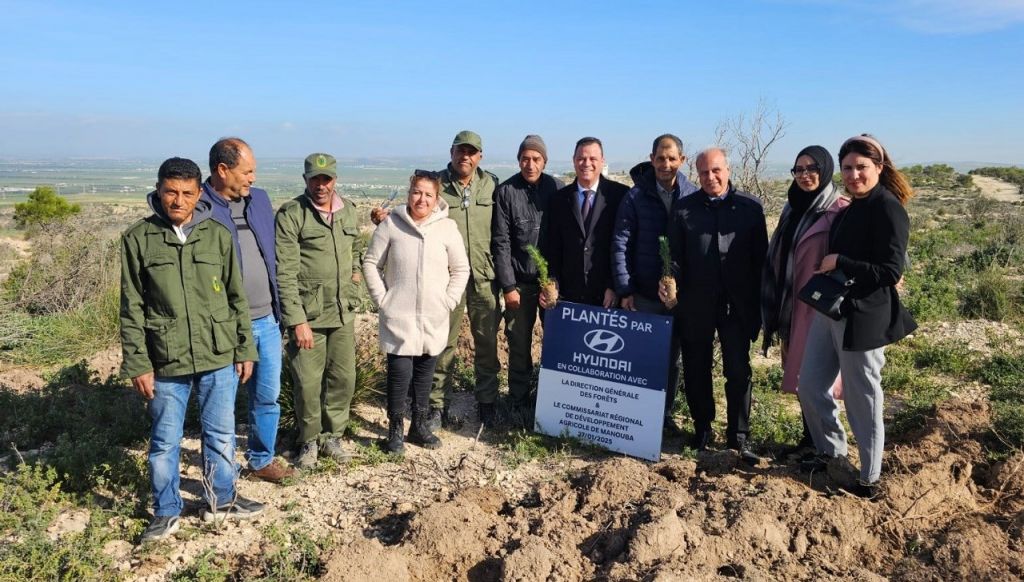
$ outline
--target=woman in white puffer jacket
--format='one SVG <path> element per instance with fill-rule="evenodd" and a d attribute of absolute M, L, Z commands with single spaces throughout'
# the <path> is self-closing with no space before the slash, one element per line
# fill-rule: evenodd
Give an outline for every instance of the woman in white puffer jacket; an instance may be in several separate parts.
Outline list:
<path fill-rule="evenodd" d="M 403 453 L 403 425 L 405 399 L 412 386 L 414 410 L 407 440 L 428 448 L 439 448 L 440 440 L 428 429 L 429 394 L 437 357 L 447 345 L 450 312 L 458 305 L 471 272 L 464 244 L 455 222 L 448 217 L 448 204 L 439 197 L 440 183 L 437 173 L 417 170 L 411 178 L 407 203 L 399 206 L 376 228 L 364 259 L 363 270 L 370 295 L 379 312 L 379 333 L 381 349 L 387 354 L 387 400 L 389 431 L 386 447 L 392 453 Z"/>

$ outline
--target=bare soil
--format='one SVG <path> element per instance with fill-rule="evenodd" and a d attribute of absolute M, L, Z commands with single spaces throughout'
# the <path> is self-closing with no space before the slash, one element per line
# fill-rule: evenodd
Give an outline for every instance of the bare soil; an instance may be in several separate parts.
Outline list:
<path fill-rule="evenodd" d="M 988 462 L 984 442 L 990 411 L 985 399 L 955 399 L 941 406 L 926 427 L 888 446 L 879 497 L 867 501 L 844 492 L 856 475 L 850 460 L 839 460 L 822 473 L 801 474 L 791 459 L 768 459 L 754 468 L 741 464 L 733 450 L 712 450 L 688 459 L 679 440 L 664 442 L 662 462 L 650 463 L 598 451 L 566 450 L 517 463 L 511 460 L 506 435 L 479 432 L 472 393 L 456 393 L 456 412 L 468 421 L 457 430 L 441 430 L 443 448 L 431 452 L 408 444 L 404 459 L 305 474 L 294 486 L 279 486 L 244 478 L 238 483 L 241 495 L 268 503 L 268 511 L 260 518 L 215 529 L 200 522 L 200 445 L 193 434 L 183 442 L 182 483 L 186 505 L 181 532 L 154 551 L 112 541 L 105 549 L 118 569 L 134 580 L 163 580 L 211 550 L 244 569 L 247 561 L 268 551 L 264 531 L 268 526 L 297 527 L 311 536 L 328 538 L 334 547 L 326 558 L 324 579 L 339 581 L 516 581 L 788 579 L 807 580 L 1003 580 L 1024 578 L 1024 453 L 997 463 Z M 354 408 L 359 430 L 354 440 L 364 446 L 386 434 L 386 413 L 380 405 L 370 401 Z M 1006 331 L 964 322 L 935 330 L 952 340 L 1001 335 Z M 76 531 L 88 516 L 74 513 L 61 517 L 50 531 L 53 537 Z M 118 366 L 116 351 L 96 355 L 93 363 L 108 373 Z M 371 318 L 360 318 L 361 343 L 377 341 Z M 244 426 L 239 427 L 239 452 L 245 448 Z"/>
<path fill-rule="evenodd" d="M 953 403 L 940 409 L 936 418 L 911 439 L 894 445 L 888 454 L 881 496 L 870 502 L 839 490 L 850 478 L 849 467 L 831 467 L 826 475 L 803 475 L 783 463 L 745 470 L 730 451 L 709 452 L 693 460 L 671 455 L 656 465 L 621 457 L 603 459 L 531 487 L 524 496 L 499 484 L 471 485 L 452 490 L 447 497 L 377 518 L 389 527 L 346 535 L 329 560 L 327 580 L 384 579 L 395 581 L 444 580 L 704 580 L 732 578 L 755 580 L 797 579 L 920 580 L 951 579 L 1006 580 L 1024 576 L 1021 529 L 1024 519 L 1024 456 L 989 466 L 977 437 L 987 424 L 989 411 L 983 403 Z"/>
<path fill-rule="evenodd" d="M 1018 188 L 1014 185 L 995 178 L 977 175 L 970 176 L 974 184 L 980 191 L 983 196 L 999 201 L 1010 202 L 1016 202 L 1022 200 L 1021 193 Z"/>

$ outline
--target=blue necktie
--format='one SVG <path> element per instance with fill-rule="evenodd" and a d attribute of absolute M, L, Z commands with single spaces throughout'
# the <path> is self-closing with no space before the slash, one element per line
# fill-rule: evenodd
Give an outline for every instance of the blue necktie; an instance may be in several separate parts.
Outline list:
<path fill-rule="evenodd" d="M 584 190 L 584 200 L 581 212 L 581 216 L 584 223 L 586 224 L 593 205 L 594 191 L 590 190 Z"/>

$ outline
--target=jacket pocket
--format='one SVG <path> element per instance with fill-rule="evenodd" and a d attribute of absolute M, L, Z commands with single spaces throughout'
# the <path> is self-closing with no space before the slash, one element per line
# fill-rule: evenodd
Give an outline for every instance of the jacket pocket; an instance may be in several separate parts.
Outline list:
<path fill-rule="evenodd" d="M 214 353 L 223 354 L 233 350 L 238 346 L 239 342 L 237 331 L 237 320 L 231 316 L 231 311 L 226 310 L 212 314 L 213 346 Z"/>
<path fill-rule="evenodd" d="M 323 284 L 319 282 L 309 281 L 299 281 L 300 291 L 300 297 L 306 317 L 307 321 L 312 321 L 319 317 L 323 310 L 323 294 L 322 292 Z"/>
<path fill-rule="evenodd" d="M 197 268 L 198 284 L 200 288 L 205 287 L 212 293 L 209 295 L 214 303 L 210 307 L 215 310 L 227 306 L 227 302 L 224 283 L 221 278 L 224 270 L 224 256 L 211 252 L 199 252 L 192 257 Z"/>
<path fill-rule="evenodd" d="M 150 361 L 157 365 L 169 363 L 177 360 L 174 349 L 175 345 L 176 321 L 172 318 L 154 318 L 147 318 L 144 324 L 146 346 Z"/>

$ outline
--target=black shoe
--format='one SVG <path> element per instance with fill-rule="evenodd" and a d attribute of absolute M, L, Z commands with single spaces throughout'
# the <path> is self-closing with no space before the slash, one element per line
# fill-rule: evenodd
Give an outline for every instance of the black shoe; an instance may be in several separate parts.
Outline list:
<path fill-rule="evenodd" d="M 441 413 L 441 427 L 442 427 L 448 430 L 458 430 L 463 426 L 464 422 L 455 412 L 451 410 L 449 404 L 446 403 Z"/>
<path fill-rule="evenodd" d="M 225 518 L 244 519 L 249 519 L 262 514 L 266 504 L 251 500 L 237 495 L 233 503 L 228 503 L 218 506 L 215 512 L 208 507 L 203 511 L 202 520 L 205 522 L 212 522 L 216 520 L 221 520 Z"/>
<path fill-rule="evenodd" d="M 800 471 L 810 473 L 824 471 L 826 470 L 829 464 L 835 457 L 825 454 L 815 454 L 800 460 Z"/>
<path fill-rule="evenodd" d="M 139 544 L 143 543 L 159 541 L 167 538 L 179 530 L 179 516 L 161 516 L 153 518 L 140 537 Z"/>
<path fill-rule="evenodd" d="M 743 439 L 738 442 L 738 447 L 735 448 L 739 454 L 740 461 L 750 465 L 756 465 L 761 462 L 762 459 L 752 451 L 749 441 Z"/>
<path fill-rule="evenodd" d="M 496 407 L 494 403 L 478 403 L 478 413 L 480 421 L 484 428 L 493 429 L 496 425 Z"/>
<path fill-rule="evenodd" d="M 441 447 L 441 442 L 439 438 L 433 434 L 428 425 L 429 409 L 416 407 L 414 410 L 413 419 L 408 432 L 407 439 L 410 443 L 417 444 L 428 449 L 437 449 Z"/>
<path fill-rule="evenodd" d="M 672 438 L 680 438 L 684 434 L 682 430 L 672 417 L 665 417 L 664 420 L 662 432 L 663 437 Z"/>
<path fill-rule="evenodd" d="M 436 431 L 441 429 L 442 425 L 442 408 L 432 407 L 430 409 L 430 415 L 428 419 L 428 426 L 431 431 Z M 447 407 L 445 407 L 445 412 L 447 411 Z"/>
<path fill-rule="evenodd" d="M 511 404 L 511 410 L 510 415 L 511 419 L 510 424 L 517 428 L 522 428 L 528 430 L 532 430 L 535 423 L 535 410 L 533 405 L 528 401 L 516 401 Z"/>
<path fill-rule="evenodd" d="M 385 449 L 390 453 L 400 455 L 404 453 L 404 414 L 398 414 L 396 415 L 389 415 L 389 421 L 388 436 L 385 445 Z"/>
<path fill-rule="evenodd" d="M 710 429 L 698 429 L 691 440 L 690 447 L 698 451 L 706 451 L 712 440 L 712 433 Z"/>
<path fill-rule="evenodd" d="M 873 483 L 865 483 L 858 479 L 856 483 L 849 487 L 843 487 L 844 490 L 853 495 L 870 501 L 876 500 L 879 494 L 879 484 L 877 481 Z"/>

